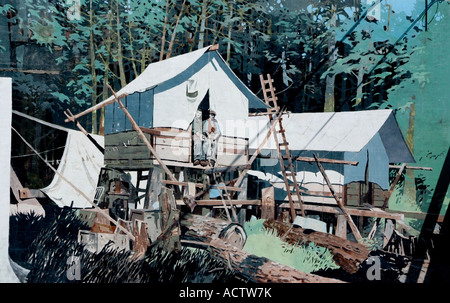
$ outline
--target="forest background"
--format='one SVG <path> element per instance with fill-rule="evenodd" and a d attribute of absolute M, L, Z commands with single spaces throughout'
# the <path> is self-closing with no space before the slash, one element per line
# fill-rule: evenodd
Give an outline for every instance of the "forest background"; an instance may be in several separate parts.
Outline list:
<path fill-rule="evenodd" d="M 407 170 L 390 201 L 390 208 L 427 212 L 450 144 L 450 125 L 448 105 L 450 63 L 448 53 L 450 45 L 450 2 L 442 0 L 232 0 L 0 0 L 0 76 L 13 78 L 13 109 L 64 126 L 63 111 L 68 108 L 75 113 L 94 105 L 110 96 L 108 83 L 117 91 L 138 76 L 148 64 L 210 45 L 219 44 L 219 52 L 236 74 L 253 92 L 262 97 L 258 74 L 271 74 L 275 81 L 279 103 L 294 112 L 352 111 L 387 108 L 393 109 L 408 145 L 416 160 L 415 166 L 432 167 L 432 171 Z M 57 135 L 14 115 L 13 124 L 43 152 L 52 151 L 49 157 L 57 157 L 62 151 Z M 41 189 L 51 181 L 51 174 L 42 178 L 44 167 L 31 157 L 22 157 L 30 153 L 13 138 L 12 161 L 28 162 L 24 186 Z M 103 111 L 79 120 L 89 132 L 103 134 Z M 444 215 L 450 199 L 448 193 L 440 213 Z M 421 219 L 407 222 L 420 229 Z"/>

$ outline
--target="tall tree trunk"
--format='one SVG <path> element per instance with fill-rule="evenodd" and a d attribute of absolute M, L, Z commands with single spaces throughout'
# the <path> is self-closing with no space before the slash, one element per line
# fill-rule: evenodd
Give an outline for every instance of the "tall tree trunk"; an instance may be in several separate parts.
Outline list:
<path fill-rule="evenodd" d="M 129 44 L 130 50 L 131 60 L 133 71 L 136 77 L 139 75 L 137 71 L 136 62 L 137 61 L 136 59 L 134 50 L 133 45 L 133 36 L 131 31 L 132 25 L 130 21 L 128 24 L 128 30 Z"/>
<path fill-rule="evenodd" d="M 324 112 L 331 112 L 335 111 L 335 98 L 334 93 L 335 79 L 335 75 L 327 75 L 326 79 L 325 100 L 324 108 Z M 335 63 L 337 56 L 336 41 L 336 37 L 334 31 L 333 31 L 330 38 L 328 42 L 328 53 L 331 53 L 329 60 L 329 66 L 331 66 Z M 332 5 L 332 11 L 333 15 L 330 21 L 330 26 L 335 28 L 336 24 L 336 5 Z"/>
<path fill-rule="evenodd" d="M 94 24 L 93 19 L 94 12 L 93 11 L 93 0 L 90 0 L 89 22 L 91 30 L 90 29 L 89 45 L 90 61 L 90 65 L 92 80 L 92 87 L 91 106 L 95 106 L 97 102 L 97 79 L 95 63 L 96 58 L 95 56 L 94 33 L 92 29 Z M 97 112 L 93 110 L 92 115 L 92 133 L 97 133 Z"/>
<path fill-rule="evenodd" d="M 199 34 L 198 49 L 200 49 L 204 47 L 205 36 L 206 26 L 206 18 L 207 4 L 207 0 L 203 0 L 202 5 L 201 17 Z"/>
<path fill-rule="evenodd" d="M 112 13 L 108 14 L 109 22 L 109 28 L 108 33 L 106 39 L 106 49 L 105 68 L 103 80 L 102 97 L 103 100 L 106 100 L 109 96 L 109 90 L 108 86 L 109 82 L 110 60 L 111 48 L 112 42 L 111 31 L 113 19 L 113 16 Z M 105 111 L 104 107 L 103 107 L 100 112 L 100 118 L 99 133 L 100 135 L 104 135 L 104 124 L 105 120 L 104 119 Z M 110 11 L 111 12 L 112 6 L 111 4 Z"/>
<path fill-rule="evenodd" d="M 161 43 L 161 47 L 160 56 L 159 60 L 161 61 L 164 59 L 165 47 L 166 36 L 167 28 L 169 13 L 169 8 L 170 4 L 169 1 L 171 0 L 166 0 L 166 8 L 164 22 L 162 34 Z"/>
<path fill-rule="evenodd" d="M 410 170 L 406 170 L 406 176 L 404 186 L 404 195 L 411 204 L 416 204 L 416 194 L 415 175 L 414 170 L 408 169 Z M 406 142 L 412 154 L 414 154 L 414 140 L 415 118 L 416 111 L 415 107 L 415 103 L 411 103 L 410 108 L 410 113 L 408 127 L 407 131 Z"/>
<path fill-rule="evenodd" d="M 233 3 L 231 2 L 229 3 L 230 17 L 230 21 L 228 25 L 228 31 L 227 40 L 228 38 L 227 44 L 227 48 L 226 63 L 229 64 L 231 55 L 231 44 L 232 26 L 233 22 L 231 20 L 233 17 Z"/>
<path fill-rule="evenodd" d="M 120 30 L 121 30 L 119 1 L 117 0 L 116 3 L 116 23 L 117 51 L 117 58 L 119 70 L 119 78 L 121 86 L 122 87 L 126 86 L 127 83 L 126 80 L 125 72 L 123 62 L 124 59 L 123 56 L 121 38 Z"/>
<path fill-rule="evenodd" d="M 363 89 L 363 85 L 364 71 L 367 69 L 364 67 L 360 67 L 358 71 L 357 78 L 357 85 L 356 100 L 355 105 L 359 105 L 360 104 L 362 100 Z"/>
<path fill-rule="evenodd" d="M 286 62 L 287 62 L 286 56 L 286 52 L 284 49 L 282 52 L 282 66 L 281 64 L 282 70 L 282 77 L 284 86 L 287 87 L 289 86 L 289 79 L 287 73 L 287 66 Z"/>
<path fill-rule="evenodd" d="M 183 0 L 182 6 L 180 10 L 180 12 L 178 16 L 172 33 L 171 40 L 169 44 L 168 50 L 166 56 L 166 58 L 170 58 L 172 53 L 176 35 L 176 33 L 178 26 L 180 20 L 183 13 L 186 1 L 187 0 Z"/>

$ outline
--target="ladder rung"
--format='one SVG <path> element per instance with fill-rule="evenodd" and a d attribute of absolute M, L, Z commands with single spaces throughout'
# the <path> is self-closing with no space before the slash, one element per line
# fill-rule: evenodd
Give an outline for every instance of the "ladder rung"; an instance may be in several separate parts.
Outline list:
<path fill-rule="evenodd" d="M 291 157 L 287 155 L 282 155 L 282 158 L 287 160 L 291 159 Z"/>
<path fill-rule="evenodd" d="M 281 133 L 285 133 L 285 129 L 279 129 L 281 130 L 276 130 L 276 132 Z"/>
<path fill-rule="evenodd" d="M 278 144 L 280 145 L 278 146 L 286 146 L 290 144 L 287 142 L 283 142 Z"/>

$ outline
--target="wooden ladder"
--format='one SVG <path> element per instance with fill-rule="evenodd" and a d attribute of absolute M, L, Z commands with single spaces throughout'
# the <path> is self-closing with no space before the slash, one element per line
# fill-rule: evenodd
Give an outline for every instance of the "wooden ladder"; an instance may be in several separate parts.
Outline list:
<path fill-rule="evenodd" d="M 300 190 L 296 177 L 295 168 L 292 161 L 292 157 L 289 148 L 289 144 L 286 137 L 282 122 L 282 117 L 278 117 L 278 129 L 275 128 L 273 136 L 277 147 L 278 156 L 287 193 L 289 201 L 292 222 L 296 219 L 296 214 L 293 197 L 296 196 L 301 210 L 301 215 L 305 218 L 305 213 Z M 277 98 L 275 94 L 275 88 L 273 85 L 273 80 L 269 74 L 267 74 L 267 81 L 261 73 L 260 80 L 265 101 L 267 105 L 273 107 L 269 110 L 268 110 L 270 122 L 276 119 L 276 115 L 282 115 L 283 114 L 277 103 Z M 288 177 L 291 177 L 293 185 L 291 185 Z M 286 154 L 281 154 L 283 149 Z"/>

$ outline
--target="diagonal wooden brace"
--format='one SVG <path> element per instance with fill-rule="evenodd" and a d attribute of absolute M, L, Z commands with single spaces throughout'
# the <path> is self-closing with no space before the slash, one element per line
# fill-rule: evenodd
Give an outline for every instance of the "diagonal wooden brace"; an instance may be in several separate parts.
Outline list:
<path fill-rule="evenodd" d="M 113 94 L 116 102 L 118 103 L 120 107 L 127 117 L 131 124 L 133 128 L 138 134 L 140 138 L 144 142 L 151 153 L 155 158 L 164 171 L 169 177 L 172 181 L 178 181 L 164 163 L 158 155 L 153 147 L 147 139 L 142 131 L 131 115 L 125 107 L 110 85 L 108 83 L 107 85 Z"/>
<path fill-rule="evenodd" d="M 361 235 L 351 217 L 345 208 L 342 202 L 339 198 L 335 192 L 335 191 L 319 160 L 318 159 L 314 153 L 313 155 L 316 163 L 328 186 L 333 196 L 342 212 L 350 227 L 357 241 L 361 240 Z"/>

